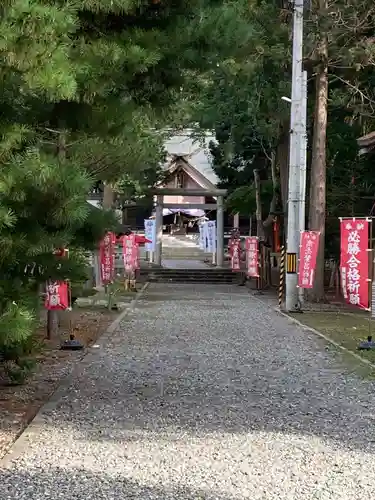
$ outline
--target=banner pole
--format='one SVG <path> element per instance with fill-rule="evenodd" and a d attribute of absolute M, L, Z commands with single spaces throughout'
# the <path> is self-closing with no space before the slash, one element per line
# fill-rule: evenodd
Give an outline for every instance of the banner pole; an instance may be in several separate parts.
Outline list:
<path fill-rule="evenodd" d="M 373 228 L 373 217 L 371 217 L 370 224 L 370 231 L 368 249 L 370 256 L 368 257 L 370 262 L 369 269 L 369 310 L 368 327 L 368 331 L 367 342 L 372 345 L 372 316 L 373 312 L 372 301 L 372 294 L 373 272 L 373 259 L 372 250 Z M 375 346 L 371 347 L 369 348 L 375 348 Z"/>
<path fill-rule="evenodd" d="M 369 271 L 369 310 L 368 333 L 368 339 L 367 337 L 368 342 L 372 342 L 372 313 L 373 315 L 372 306 L 372 294 L 373 272 L 373 259 L 372 250 L 373 228 L 373 219 L 371 216 L 370 225 L 370 232 L 368 249 L 369 249 Z"/>
<path fill-rule="evenodd" d="M 369 305 L 368 328 L 368 332 L 367 341 L 361 341 L 358 347 L 358 350 L 370 350 L 375 349 L 375 343 L 372 339 L 372 327 L 373 305 L 373 296 L 374 288 L 373 284 L 374 274 L 373 269 L 374 265 L 373 250 L 373 217 L 365 219 L 369 221 L 370 231 L 368 249 L 368 254 L 371 254 L 368 256 L 369 264 L 368 282 L 369 286 Z"/>

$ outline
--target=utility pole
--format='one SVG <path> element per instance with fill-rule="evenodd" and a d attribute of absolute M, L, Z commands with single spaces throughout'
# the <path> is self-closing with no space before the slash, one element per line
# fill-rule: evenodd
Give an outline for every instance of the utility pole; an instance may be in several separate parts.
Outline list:
<path fill-rule="evenodd" d="M 306 203 L 307 161 L 307 71 L 302 71 L 302 90 L 301 123 L 301 129 L 302 135 L 300 138 L 300 194 L 299 217 L 300 232 L 305 231 L 306 215 Z M 298 288 L 299 302 L 302 306 L 305 297 L 303 288 Z"/>
<path fill-rule="evenodd" d="M 293 50 L 292 73 L 292 97 L 291 102 L 290 145 L 289 177 L 288 192 L 288 221 L 287 234 L 286 277 L 285 281 L 286 285 L 286 301 L 285 306 L 287 311 L 299 310 L 299 297 L 297 285 L 297 264 L 299 252 L 300 234 L 300 220 L 299 216 L 300 200 L 300 187 L 301 149 L 300 145 L 303 134 L 302 105 L 302 69 L 303 47 L 303 12 L 304 0 L 294 0 L 293 27 Z"/>

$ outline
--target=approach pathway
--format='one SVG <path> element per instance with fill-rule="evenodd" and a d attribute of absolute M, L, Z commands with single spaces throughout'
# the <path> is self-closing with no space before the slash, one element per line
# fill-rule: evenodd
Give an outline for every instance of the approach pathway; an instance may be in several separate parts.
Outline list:
<path fill-rule="evenodd" d="M 350 373 L 336 353 L 331 353 L 319 339 L 281 317 L 241 288 L 223 285 L 174 285 L 154 284 L 131 315 L 112 336 L 85 358 L 70 385 L 28 430 L 15 448 L 14 459 L 0 463 L 0 500 L 25 500 L 127 500 L 131 499 L 186 500 L 200 499 L 243 500 L 368 500 L 374 498 L 375 470 L 375 383 Z"/>

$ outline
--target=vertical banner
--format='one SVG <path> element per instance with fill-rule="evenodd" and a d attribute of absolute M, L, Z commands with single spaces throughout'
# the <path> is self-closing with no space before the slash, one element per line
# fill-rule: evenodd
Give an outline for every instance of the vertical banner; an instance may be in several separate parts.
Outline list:
<path fill-rule="evenodd" d="M 137 269 L 139 264 L 138 253 L 138 246 L 136 242 L 136 234 L 132 233 L 123 237 L 123 251 L 124 267 L 126 272 L 130 273 Z"/>
<path fill-rule="evenodd" d="M 300 238 L 300 257 L 298 273 L 298 287 L 306 289 L 310 289 L 313 288 L 314 279 L 318 250 L 319 248 L 320 232 L 316 231 L 302 231 Z"/>
<path fill-rule="evenodd" d="M 232 238 L 230 241 L 229 246 L 229 250 L 231 261 L 231 267 L 232 271 L 240 271 L 241 269 L 241 240 L 238 238 Z"/>
<path fill-rule="evenodd" d="M 112 281 L 114 276 L 115 258 L 115 251 L 116 237 L 114 233 L 108 232 L 100 243 L 100 247 L 99 252 L 100 261 L 101 279 L 104 284 L 107 284 Z"/>
<path fill-rule="evenodd" d="M 203 236 L 204 248 L 203 248 L 206 253 L 210 252 L 209 251 L 209 247 L 208 232 L 208 222 L 205 222 L 203 225 Z"/>
<path fill-rule="evenodd" d="M 147 243 L 146 242 L 145 247 L 148 252 L 155 252 L 156 248 L 156 220 L 154 219 L 145 219 L 144 222 L 145 234 L 145 238 L 151 241 L 151 243 Z"/>
<path fill-rule="evenodd" d="M 366 309 L 369 309 L 369 258 L 368 251 L 369 229 L 369 221 L 365 219 L 358 219 L 353 218 L 349 219 L 344 219 L 340 220 L 340 232 L 341 236 L 340 253 L 340 270 L 342 290 L 346 302 L 354 306 Z"/>
<path fill-rule="evenodd" d="M 216 252 L 216 222 L 214 221 L 209 221 L 206 223 L 207 229 L 207 252 L 214 253 Z"/>
<path fill-rule="evenodd" d="M 206 245 L 205 242 L 205 228 L 206 222 L 202 222 L 204 223 L 199 224 L 199 247 L 201 250 L 205 250 Z"/>
<path fill-rule="evenodd" d="M 246 237 L 245 243 L 246 253 L 246 268 L 248 277 L 254 277 L 259 278 L 259 252 L 258 237 Z"/>
<path fill-rule="evenodd" d="M 48 310 L 64 310 L 68 309 L 69 305 L 69 287 L 68 282 L 64 281 L 52 281 L 47 283 L 46 287 L 45 308 Z"/>

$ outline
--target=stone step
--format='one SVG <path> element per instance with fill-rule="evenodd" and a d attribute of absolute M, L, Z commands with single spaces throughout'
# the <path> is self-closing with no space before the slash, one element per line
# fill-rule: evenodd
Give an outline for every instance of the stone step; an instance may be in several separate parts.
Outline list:
<path fill-rule="evenodd" d="M 234 274 L 231 269 L 221 269 L 213 267 L 211 268 L 207 266 L 207 268 L 185 268 L 187 269 L 179 268 L 174 269 L 170 268 L 158 268 L 148 270 L 146 269 L 143 271 L 148 272 L 153 272 L 159 274 L 179 274 L 183 275 L 187 274 L 208 275 L 208 274 L 212 276 L 219 275 L 230 275 Z"/>
<path fill-rule="evenodd" d="M 186 267 L 180 266 L 182 267 L 177 268 L 159 267 L 155 266 L 151 269 L 155 272 L 164 273 L 173 272 L 189 273 L 193 272 L 203 274 L 209 273 L 216 274 L 231 274 L 234 272 L 230 268 L 224 267 L 226 268 L 213 267 L 207 266 L 195 268 L 186 266 Z"/>
<path fill-rule="evenodd" d="M 187 256 L 185 257 L 192 256 L 209 256 L 212 255 L 201 251 L 199 251 L 185 250 L 181 251 L 178 249 L 168 249 L 168 251 L 164 249 L 163 249 L 162 253 L 163 257 L 170 256 L 178 255 L 181 256 Z"/>
<path fill-rule="evenodd" d="M 150 281 L 165 282 L 193 283 L 230 283 L 237 282 L 239 278 L 238 274 L 233 272 L 229 269 L 224 269 L 212 268 L 206 267 L 208 268 L 196 269 L 170 269 L 166 268 L 147 270 L 142 270 L 141 274 L 147 277 Z"/>
<path fill-rule="evenodd" d="M 179 283 L 183 283 L 220 284 L 228 283 L 229 284 L 237 282 L 238 280 L 235 275 L 232 277 L 220 277 L 222 278 L 216 277 L 217 278 L 211 277 L 183 276 L 174 276 L 149 276 L 147 281 L 154 282 Z"/>
<path fill-rule="evenodd" d="M 163 254 L 162 256 L 162 260 L 181 260 L 198 261 L 196 260 L 202 261 L 206 260 L 209 262 L 213 261 L 212 260 L 212 256 L 211 258 L 205 254 L 206 255 L 198 255 L 190 254 L 192 255 L 168 254 Z"/>

